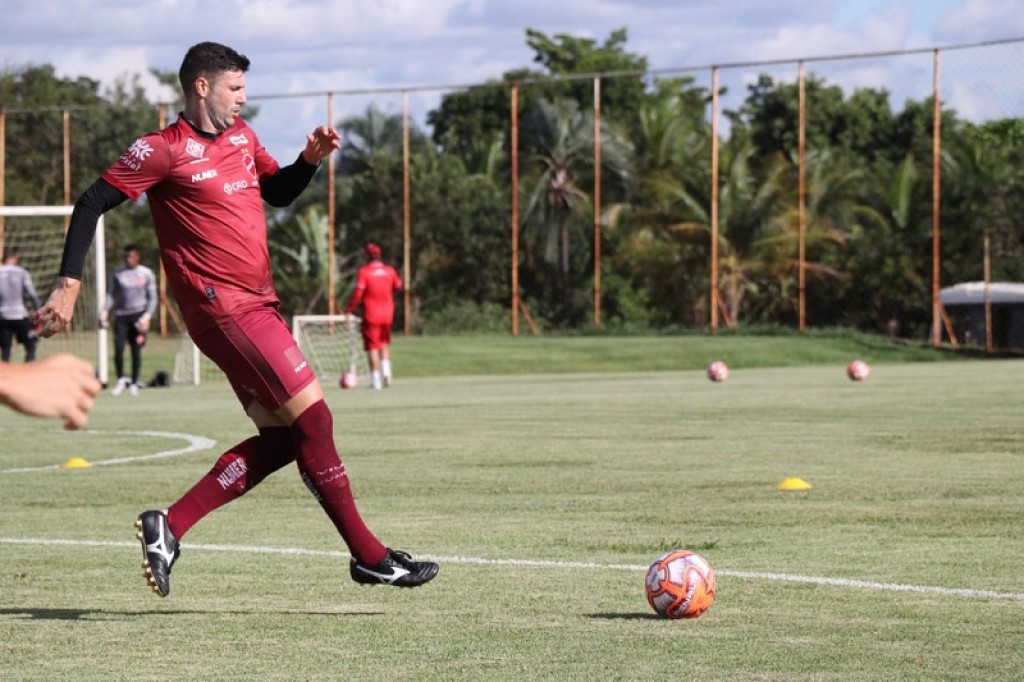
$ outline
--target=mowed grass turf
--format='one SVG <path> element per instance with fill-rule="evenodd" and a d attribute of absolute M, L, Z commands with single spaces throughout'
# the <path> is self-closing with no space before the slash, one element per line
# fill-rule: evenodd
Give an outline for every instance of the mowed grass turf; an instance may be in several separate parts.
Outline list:
<path fill-rule="evenodd" d="M 402 378 L 386 392 L 328 390 L 339 446 L 364 518 L 388 545 L 440 560 L 443 571 L 432 584 L 413 590 L 356 586 L 348 577 L 344 545 L 291 466 L 199 524 L 185 537 L 168 599 L 157 598 L 144 584 L 132 522 L 142 509 L 167 506 L 208 470 L 221 451 L 253 433 L 226 385 L 146 390 L 137 398 L 101 396 L 86 432 L 63 432 L 58 426 L 3 413 L 0 428 L 0 678 L 7 680 L 219 679 L 300 680 L 359 678 L 427 680 L 507 679 L 1018 680 L 1024 667 L 1024 466 L 1021 454 L 1020 362 L 1002 361 L 873 364 L 868 382 L 850 383 L 843 363 L 777 368 L 734 368 L 727 383 L 711 384 L 700 370 Z M 643 568 L 662 551 L 678 547 L 699 550 L 719 572 L 719 597 L 696 622 L 657 619 L 643 597 Z M 217 440 L 216 446 L 183 455 L 74 469 L 8 470 L 56 465 L 75 455 L 96 462 L 184 449 L 187 435 Z M 814 487 L 804 492 L 780 492 L 775 485 L 785 477 L 800 477 Z"/>

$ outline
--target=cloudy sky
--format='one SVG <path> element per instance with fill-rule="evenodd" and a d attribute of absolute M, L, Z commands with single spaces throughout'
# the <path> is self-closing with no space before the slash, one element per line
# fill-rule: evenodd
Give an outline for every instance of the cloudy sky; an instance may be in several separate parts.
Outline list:
<path fill-rule="evenodd" d="M 496 78 L 509 69 L 531 65 L 532 52 L 525 44 L 525 28 L 604 40 L 614 29 L 628 29 L 627 50 L 647 57 L 652 70 L 932 48 L 1024 37 L 1024 7 L 1021 0 L 684 0 L 237 0 L 4 0 L 0 36 L 0 68 L 8 69 L 30 64 L 52 64 L 61 76 L 88 76 L 107 83 L 127 73 L 145 73 L 148 68 L 176 72 L 186 47 L 206 39 L 225 43 L 250 57 L 253 63 L 247 78 L 249 96 L 465 84 Z M 968 117 L 1024 115 L 1024 42 L 989 50 L 952 52 L 943 61 L 943 99 Z M 895 109 L 907 98 L 922 99 L 930 94 L 933 56 L 926 51 L 918 56 L 808 64 L 808 69 L 845 88 L 864 86 L 889 89 Z M 327 116 L 325 96 L 257 101 L 262 111 L 253 124 L 271 152 L 286 161 L 298 153 L 304 134 Z M 401 94 L 341 95 L 335 99 L 335 119 L 362 113 L 371 101 L 384 110 L 401 112 Z M 724 83 L 735 95 L 759 72 L 768 72 L 780 79 L 795 79 L 795 65 L 723 71 Z M 418 119 L 438 102 L 439 91 L 412 91 L 409 103 Z M 710 84 L 708 68 L 695 73 L 700 82 Z M 1005 79 L 1016 80 L 1015 89 L 1005 87 Z"/>

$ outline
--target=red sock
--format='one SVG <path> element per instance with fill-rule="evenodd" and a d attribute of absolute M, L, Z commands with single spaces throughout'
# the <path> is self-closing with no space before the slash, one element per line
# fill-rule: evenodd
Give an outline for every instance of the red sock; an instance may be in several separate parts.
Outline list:
<path fill-rule="evenodd" d="M 325 402 L 321 400 L 305 410 L 291 425 L 291 429 L 297 463 L 305 483 L 324 509 L 342 536 L 353 557 L 364 563 L 375 564 L 381 562 L 388 550 L 366 526 L 357 509 L 350 487 L 349 479 L 337 452 L 333 437 L 333 417 Z"/>
<path fill-rule="evenodd" d="M 285 427 L 260 429 L 260 434 L 237 445 L 222 455 L 211 470 L 180 499 L 168 508 L 168 524 L 172 533 L 180 540 L 192 526 L 212 511 L 245 494 L 272 473 L 294 461 L 294 447 L 289 429 Z"/>

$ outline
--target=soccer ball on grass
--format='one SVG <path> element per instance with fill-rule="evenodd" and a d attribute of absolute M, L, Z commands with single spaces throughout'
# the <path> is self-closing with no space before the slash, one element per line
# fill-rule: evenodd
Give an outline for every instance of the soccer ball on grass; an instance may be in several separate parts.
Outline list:
<path fill-rule="evenodd" d="M 724 361 L 717 360 L 710 363 L 707 368 L 707 375 L 710 380 L 714 382 L 720 382 L 725 381 L 728 377 L 729 372 L 728 367 Z"/>
<path fill-rule="evenodd" d="M 347 371 L 341 374 L 339 381 L 339 386 L 343 389 L 349 389 L 356 388 L 360 382 L 358 376 L 355 372 Z"/>
<path fill-rule="evenodd" d="M 847 374 L 850 380 L 857 381 L 862 381 L 867 379 L 870 373 L 870 369 L 867 363 L 861 360 L 854 360 L 847 366 Z"/>
<path fill-rule="evenodd" d="M 714 570 L 706 559 L 694 552 L 687 550 L 677 549 L 665 553 L 655 559 L 648 569 L 645 578 L 645 590 L 648 601 L 653 609 L 660 615 L 669 619 L 691 619 L 699 617 L 709 608 L 715 599 L 716 589 L 716 579 Z"/>

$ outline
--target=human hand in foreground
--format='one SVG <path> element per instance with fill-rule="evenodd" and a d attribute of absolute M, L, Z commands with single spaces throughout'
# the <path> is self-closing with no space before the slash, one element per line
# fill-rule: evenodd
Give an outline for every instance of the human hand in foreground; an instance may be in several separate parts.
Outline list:
<path fill-rule="evenodd" d="M 0 363 L 0 402 L 19 412 L 30 416 L 62 419 L 66 429 L 77 429 L 87 424 L 87 413 L 93 408 L 95 395 L 102 389 L 90 363 L 70 354 L 62 353 L 35 362 L 20 364 Z"/>

